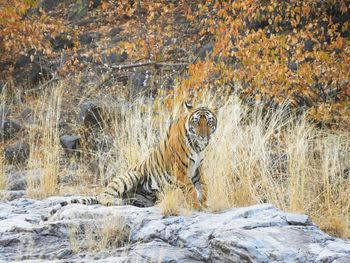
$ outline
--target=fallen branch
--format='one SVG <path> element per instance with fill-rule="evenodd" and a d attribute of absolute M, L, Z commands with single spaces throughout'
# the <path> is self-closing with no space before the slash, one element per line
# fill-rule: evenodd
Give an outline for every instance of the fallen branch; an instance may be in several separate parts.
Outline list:
<path fill-rule="evenodd" d="M 149 61 L 151 62 L 137 63 L 131 64 L 127 64 L 121 65 L 123 64 L 117 65 L 111 65 L 110 68 L 115 69 L 121 70 L 126 69 L 141 67 L 146 66 L 153 66 L 157 68 L 164 67 L 183 67 L 187 68 L 188 67 L 188 63 L 173 63 L 157 62 Z"/>

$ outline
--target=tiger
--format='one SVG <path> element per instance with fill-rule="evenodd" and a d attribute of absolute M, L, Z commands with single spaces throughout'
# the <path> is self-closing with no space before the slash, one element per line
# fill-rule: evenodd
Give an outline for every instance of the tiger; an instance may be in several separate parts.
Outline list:
<path fill-rule="evenodd" d="M 150 206 L 156 203 L 159 191 L 167 185 L 176 185 L 180 187 L 184 194 L 189 205 L 195 209 L 202 209 L 206 207 L 207 196 L 208 188 L 203 176 L 202 162 L 203 160 L 203 152 L 217 128 L 217 120 L 216 113 L 207 107 L 194 108 L 191 104 L 184 102 L 184 109 L 174 121 L 172 121 L 164 139 L 151 151 L 147 158 L 134 168 L 130 169 L 120 176 L 114 176 L 103 192 L 97 196 L 77 198 L 60 203 L 60 207 L 51 211 L 50 215 L 54 214 L 59 208 L 72 203 L 86 204 L 87 205 L 100 204 L 106 206 L 122 205 L 129 204 L 137 206 Z"/>

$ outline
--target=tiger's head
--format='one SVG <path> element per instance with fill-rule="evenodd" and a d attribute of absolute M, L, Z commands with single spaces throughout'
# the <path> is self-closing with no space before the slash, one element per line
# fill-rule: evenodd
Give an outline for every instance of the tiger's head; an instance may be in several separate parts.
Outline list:
<path fill-rule="evenodd" d="M 199 142 L 205 143 L 207 145 L 212 134 L 216 131 L 217 125 L 217 119 L 215 113 L 211 110 L 206 107 L 202 107 L 194 109 L 191 105 L 186 103 L 184 105 L 187 109 L 189 113 L 186 124 L 186 129 L 189 133 L 190 137 L 195 139 Z"/>

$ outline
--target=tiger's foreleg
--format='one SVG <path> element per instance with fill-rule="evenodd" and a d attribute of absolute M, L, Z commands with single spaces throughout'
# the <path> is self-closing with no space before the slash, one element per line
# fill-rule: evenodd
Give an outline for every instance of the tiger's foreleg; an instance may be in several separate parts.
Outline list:
<path fill-rule="evenodd" d="M 123 203 L 123 197 L 133 191 L 137 186 L 142 175 L 134 169 L 127 171 L 124 175 L 114 177 L 112 181 L 107 185 L 106 190 L 97 197 L 100 204 L 107 206 L 122 205 Z"/>
<path fill-rule="evenodd" d="M 190 206 L 191 205 L 193 208 L 197 209 L 201 208 L 201 205 L 198 199 L 198 197 L 196 189 L 194 186 L 194 185 L 190 178 L 185 174 L 180 172 L 181 171 L 176 171 L 176 176 L 180 186 L 186 198 L 186 200 Z"/>
<path fill-rule="evenodd" d="M 200 201 L 202 208 L 206 208 L 207 206 L 207 200 L 208 186 L 204 178 L 203 173 L 202 166 L 197 167 L 198 171 L 199 180 L 197 184 L 195 184 L 195 187 L 197 191 L 197 194 L 199 191 L 200 195 Z"/>

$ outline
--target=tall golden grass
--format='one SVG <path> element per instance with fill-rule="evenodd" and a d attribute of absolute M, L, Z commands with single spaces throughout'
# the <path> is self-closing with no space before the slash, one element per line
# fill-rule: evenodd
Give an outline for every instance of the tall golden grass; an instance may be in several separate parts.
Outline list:
<path fill-rule="evenodd" d="M 27 176 L 27 195 L 31 197 L 44 198 L 58 193 L 58 178 L 60 171 L 60 166 L 59 162 L 60 154 L 59 131 L 59 123 L 62 99 L 63 85 L 58 85 L 51 89 L 45 91 L 39 100 L 35 101 L 33 105 L 34 115 L 34 124 L 30 125 L 29 129 L 30 154 L 28 162 L 28 170 L 34 172 L 40 169 L 42 172 L 39 180 L 35 180 L 33 176 Z"/>
<path fill-rule="evenodd" d="M 306 116 L 296 116 L 288 112 L 287 107 L 282 107 L 276 110 L 265 112 L 262 107 L 256 106 L 253 110 L 236 101 L 227 102 L 220 110 L 218 116 L 218 129 L 206 153 L 205 174 L 209 187 L 209 196 L 208 203 L 211 210 L 215 211 L 237 206 L 243 206 L 258 203 L 269 202 L 284 210 L 305 213 L 311 216 L 314 222 L 327 231 L 335 235 L 346 237 L 350 237 L 349 227 L 350 197 L 350 180 L 344 172 L 350 165 L 350 132 L 334 131 L 318 128 L 307 121 Z"/>

